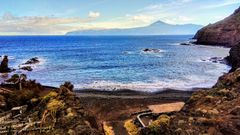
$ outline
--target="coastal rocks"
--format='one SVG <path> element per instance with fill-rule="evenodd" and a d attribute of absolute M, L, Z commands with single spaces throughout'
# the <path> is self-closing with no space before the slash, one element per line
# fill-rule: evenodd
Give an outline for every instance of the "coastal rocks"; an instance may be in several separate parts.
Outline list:
<path fill-rule="evenodd" d="M 208 60 L 214 63 L 217 63 L 226 64 L 226 60 L 224 58 L 220 57 L 212 57 Z"/>
<path fill-rule="evenodd" d="M 215 88 L 222 88 L 227 89 L 228 87 L 232 87 L 236 85 L 238 85 L 238 83 L 240 79 L 240 69 L 237 69 L 236 71 L 226 74 L 225 74 L 219 78 L 217 82 L 214 87 Z M 218 92 L 219 94 L 219 91 Z"/>
<path fill-rule="evenodd" d="M 30 59 L 25 63 L 24 64 L 24 65 L 33 64 L 41 63 L 40 62 L 38 57 L 35 57 Z"/>
<path fill-rule="evenodd" d="M 159 49 L 150 48 L 146 48 L 142 50 L 143 53 L 148 54 L 158 54 L 163 52 L 163 50 Z"/>
<path fill-rule="evenodd" d="M 147 49 L 143 49 L 142 51 L 148 53 L 158 53 L 162 51 L 158 49 L 154 49 L 146 48 Z"/>
<path fill-rule="evenodd" d="M 190 43 L 184 42 L 186 43 L 180 43 L 180 45 L 190 46 L 192 44 Z"/>
<path fill-rule="evenodd" d="M 235 46 L 239 41 L 240 43 L 240 8 L 239 8 L 230 16 L 221 21 L 218 22 L 214 24 L 210 24 L 207 26 L 199 30 L 195 36 L 194 37 L 197 41 L 196 40 L 196 44 L 213 45 L 223 46 L 230 47 Z"/>
<path fill-rule="evenodd" d="M 20 68 L 20 69 L 28 71 L 32 71 L 33 70 L 31 66 L 24 66 Z"/>
<path fill-rule="evenodd" d="M 40 63 L 40 61 L 38 57 L 34 57 L 30 59 L 26 62 L 20 65 L 20 69 L 22 70 L 29 71 L 33 71 L 32 65 Z"/>
<path fill-rule="evenodd" d="M 197 41 L 194 39 L 189 39 L 191 40 L 180 43 L 180 45 L 188 46 L 195 45 L 193 44 Z"/>
<path fill-rule="evenodd" d="M 206 62 L 210 62 L 220 64 L 224 64 L 229 65 L 229 62 L 227 58 L 217 57 L 212 57 L 208 59 L 201 59 L 201 61 Z"/>
<path fill-rule="evenodd" d="M 8 56 L 4 56 L 0 66 L 0 73 L 5 73 L 13 71 L 8 67 Z"/>
<path fill-rule="evenodd" d="M 236 70 L 236 69 L 240 67 L 240 41 L 238 44 L 231 48 L 230 53 L 229 51 L 230 55 L 227 57 L 226 58 L 228 62 L 232 67 L 233 68 L 229 71 L 232 72 Z"/>

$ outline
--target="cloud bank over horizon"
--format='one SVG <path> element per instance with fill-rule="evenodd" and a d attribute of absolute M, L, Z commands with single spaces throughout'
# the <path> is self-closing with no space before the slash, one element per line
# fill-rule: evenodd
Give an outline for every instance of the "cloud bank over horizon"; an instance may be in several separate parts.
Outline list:
<path fill-rule="evenodd" d="M 126 0 L 119 1 L 119 2 L 111 0 L 93 0 L 85 1 L 69 0 L 68 3 L 62 1 L 52 0 L 47 0 L 39 1 L 35 0 L 29 1 L 25 0 L 19 1 L 7 0 L 3 0 L 0 6 L 0 35 L 61 35 L 71 31 L 79 30 L 96 29 L 123 28 L 128 28 L 145 26 L 159 20 L 172 24 L 189 24 L 187 23 L 206 25 L 210 23 L 213 23 L 226 17 L 231 14 L 234 10 L 240 6 L 240 0 L 214 0 L 210 1 L 190 0 L 164 0 L 157 2 L 153 0 L 134 0 L 130 2 Z"/>

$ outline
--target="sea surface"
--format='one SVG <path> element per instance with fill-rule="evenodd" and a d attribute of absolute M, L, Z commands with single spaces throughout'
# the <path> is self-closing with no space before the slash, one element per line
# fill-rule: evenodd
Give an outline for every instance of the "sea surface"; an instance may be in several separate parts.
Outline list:
<path fill-rule="evenodd" d="M 202 46 L 184 46 L 179 43 L 185 42 L 191 39 L 192 35 L 188 36 L 88 36 L 2 36 L 0 38 L 0 55 L 8 55 L 11 67 L 18 69 L 18 65 L 22 64 L 32 57 L 39 57 L 40 63 L 33 66 L 34 70 L 30 72 L 18 70 L 14 73 L 26 73 L 29 79 L 35 79 L 42 84 L 52 86 L 58 86 L 65 81 L 71 81 L 74 85 L 76 89 L 90 89 L 111 90 L 128 89 L 151 92 L 170 88 L 172 89 L 189 90 L 196 87 L 212 87 L 216 82 L 218 77 L 230 69 L 227 65 L 210 61 L 210 57 L 224 57 L 228 55 L 229 48 Z M 157 51 L 147 52 L 141 51 L 146 48 L 158 49 Z M 2 74 L 2 81 L 11 75 Z"/>

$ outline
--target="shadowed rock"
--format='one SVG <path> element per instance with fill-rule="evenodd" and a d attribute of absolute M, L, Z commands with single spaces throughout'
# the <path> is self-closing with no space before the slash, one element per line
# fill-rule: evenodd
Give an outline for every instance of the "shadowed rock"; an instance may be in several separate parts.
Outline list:
<path fill-rule="evenodd" d="M 229 71 L 232 72 L 236 70 L 236 69 L 240 67 L 240 43 L 238 43 L 238 44 L 231 48 L 230 53 L 229 51 L 230 55 L 227 57 L 226 58 L 228 62 L 232 67 L 233 68 Z"/>
<path fill-rule="evenodd" d="M 0 68 L 0 73 L 4 73 L 11 72 L 11 70 L 8 66 L 8 56 L 4 56 L 4 57 L 1 63 Z"/>

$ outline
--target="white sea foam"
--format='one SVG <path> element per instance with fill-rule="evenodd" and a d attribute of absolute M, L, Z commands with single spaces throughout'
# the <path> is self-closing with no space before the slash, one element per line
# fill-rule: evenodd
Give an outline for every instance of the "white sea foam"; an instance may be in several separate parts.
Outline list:
<path fill-rule="evenodd" d="M 97 81 L 93 83 L 89 84 L 81 84 L 75 85 L 75 88 L 80 89 L 91 89 L 104 90 L 111 91 L 124 89 L 128 89 L 138 91 L 153 92 L 160 91 L 166 89 L 174 89 L 186 91 L 184 90 L 190 90 L 193 88 L 203 88 L 212 87 L 216 82 L 216 80 L 212 81 L 212 79 L 210 82 L 209 78 L 202 77 L 196 76 L 192 75 L 194 76 L 186 76 L 189 78 L 185 80 L 166 80 L 164 81 L 156 80 L 150 83 L 142 82 L 123 83 L 119 82 L 107 81 Z"/>
<path fill-rule="evenodd" d="M 130 54 L 134 54 L 134 52 L 132 51 L 123 51 L 122 53 L 126 55 Z"/>

